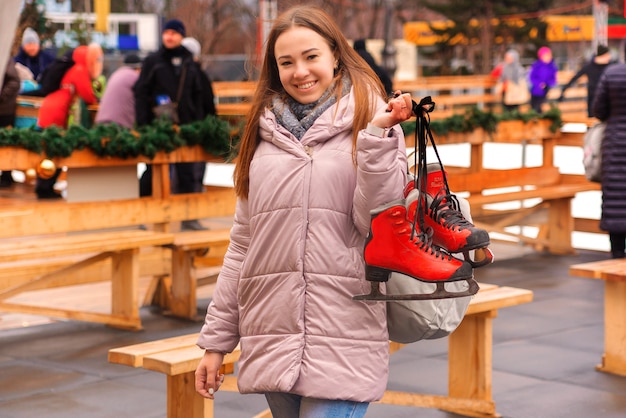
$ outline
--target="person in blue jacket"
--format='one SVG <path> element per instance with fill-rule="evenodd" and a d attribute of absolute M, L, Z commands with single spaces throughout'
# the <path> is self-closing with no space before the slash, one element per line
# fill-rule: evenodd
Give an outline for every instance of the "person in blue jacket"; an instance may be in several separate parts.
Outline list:
<path fill-rule="evenodd" d="M 32 72 L 34 81 L 39 81 L 39 77 L 46 67 L 55 60 L 55 56 L 41 49 L 40 39 L 37 33 L 34 29 L 27 27 L 23 32 L 21 45 L 17 54 L 14 58 L 14 61 L 27 67 Z"/>

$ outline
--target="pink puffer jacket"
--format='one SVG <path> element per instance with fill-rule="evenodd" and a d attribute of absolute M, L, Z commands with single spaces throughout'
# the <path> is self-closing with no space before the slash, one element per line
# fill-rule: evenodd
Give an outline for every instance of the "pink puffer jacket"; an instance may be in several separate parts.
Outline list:
<path fill-rule="evenodd" d="M 238 200 L 231 236 L 231 240 L 198 343 L 201 348 L 218 352 L 230 352 L 241 342 L 238 381 L 240 393 L 267 392 L 288 392 L 310 397 L 368 402 L 380 399 L 386 387 L 388 375 L 388 340 L 385 303 L 353 301 L 352 296 L 369 292 L 370 286 L 365 277 L 362 254 L 370 220 L 369 211 L 384 203 L 400 198 L 406 181 L 406 155 L 404 137 L 399 126 L 394 127 L 391 138 L 380 138 L 361 131 L 357 144 L 357 168 L 353 162 L 351 126 L 354 113 L 353 96 L 351 92 L 338 103 L 339 109 L 333 121 L 336 108 L 332 107 L 322 114 L 300 141 L 277 123 L 273 114 L 267 111 L 260 121 L 261 140 L 250 167 L 250 192 L 248 200 Z"/>

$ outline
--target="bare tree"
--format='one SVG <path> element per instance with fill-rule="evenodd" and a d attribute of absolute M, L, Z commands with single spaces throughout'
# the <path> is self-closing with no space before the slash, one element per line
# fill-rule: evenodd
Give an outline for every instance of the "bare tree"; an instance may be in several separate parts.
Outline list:
<path fill-rule="evenodd" d="M 249 2 L 234 0 L 178 0 L 175 7 L 171 12 L 169 17 L 176 17 L 184 22 L 187 30 L 187 35 L 195 38 L 201 43 L 203 54 L 248 54 L 254 51 L 255 47 L 256 25 L 256 9 L 251 8 Z"/>

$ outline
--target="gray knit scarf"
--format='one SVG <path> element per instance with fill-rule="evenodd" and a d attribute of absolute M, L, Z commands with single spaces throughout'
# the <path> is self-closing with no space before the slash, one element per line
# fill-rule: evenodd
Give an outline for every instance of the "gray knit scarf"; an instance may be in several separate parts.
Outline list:
<path fill-rule="evenodd" d="M 289 96 L 284 100 L 279 94 L 272 99 L 272 110 L 276 117 L 279 124 L 283 126 L 299 140 L 303 137 L 306 132 L 314 123 L 322 113 L 336 103 L 336 98 L 335 91 L 336 83 L 333 83 L 321 97 L 317 101 L 307 104 L 301 104 Z M 350 90 L 351 84 L 349 77 L 344 76 L 342 82 L 342 97 L 346 95 Z"/>

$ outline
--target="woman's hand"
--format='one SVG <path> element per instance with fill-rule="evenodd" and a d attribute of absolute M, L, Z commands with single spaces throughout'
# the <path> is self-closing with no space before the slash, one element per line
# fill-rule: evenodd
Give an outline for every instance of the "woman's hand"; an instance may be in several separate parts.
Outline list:
<path fill-rule="evenodd" d="M 384 112 L 381 112 L 375 115 L 371 122 L 371 124 L 381 128 L 387 128 L 410 119 L 413 115 L 412 108 L 412 99 L 410 93 L 402 93 L 399 90 L 395 92 L 394 97 L 390 99 Z"/>
<path fill-rule="evenodd" d="M 214 399 L 214 393 L 217 392 L 224 379 L 224 375 L 219 373 L 219 370 L 222 364 L 224 355 L 220 353 L 210 352 L 206 351 L 195 372 L 195 388 L 198 393 L 205 398 Z"/>

